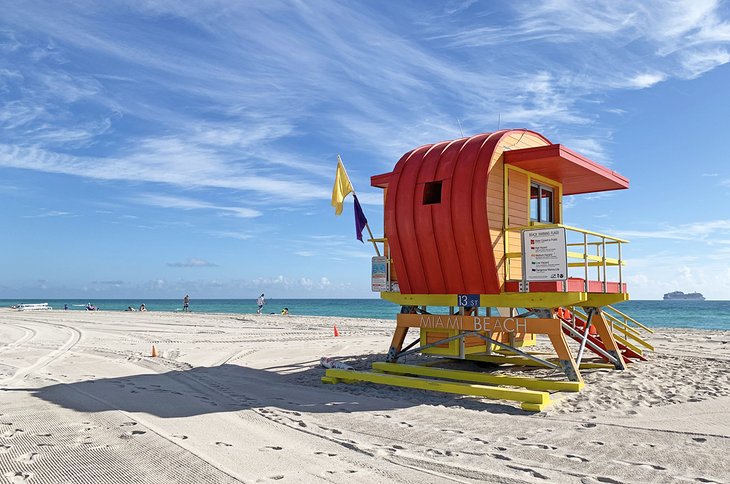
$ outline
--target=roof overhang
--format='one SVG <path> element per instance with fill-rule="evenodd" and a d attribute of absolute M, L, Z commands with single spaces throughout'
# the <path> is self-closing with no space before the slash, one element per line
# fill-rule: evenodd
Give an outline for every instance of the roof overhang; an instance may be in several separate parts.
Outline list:
<path fill-rule="evenodd" d="M 570 195 L 624 189 L 629 187 L 629 180 L 621 175 L 559 144 L 538 147 L 513 150 L 504 152 L 504 163 L 511 165 L 561 183 L 564 195 Z"/>
<path fill-rule="evenodd" d="M 371 186 L 379 188 L 387 188 L 389 183 L 392 172 L 371 176 Z"/>

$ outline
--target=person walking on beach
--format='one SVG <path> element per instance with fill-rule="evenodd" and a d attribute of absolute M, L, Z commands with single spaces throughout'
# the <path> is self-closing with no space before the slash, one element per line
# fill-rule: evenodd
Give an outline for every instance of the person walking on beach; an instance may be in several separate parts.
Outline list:
<path fill-rule="evenodd" d="M 183 310 L 184 312 L 188 312 L 189 310 L 189 295 L 185 295 L 183 299 Z"/>
<path fill-rule="evenodd" d="M 265 304 L 265 298 L 263 292 L 259 297 L 257 301 L 258 308 L 257 310 L 257 314 L 262 314 L 263 307 Z"/>

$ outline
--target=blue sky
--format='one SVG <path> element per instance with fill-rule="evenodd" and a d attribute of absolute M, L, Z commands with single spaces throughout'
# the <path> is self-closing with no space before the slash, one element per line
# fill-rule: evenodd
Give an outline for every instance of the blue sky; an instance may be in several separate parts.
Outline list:
<path fill-rule="evenodd" d="M 495 130 L 497 126 L 534 129 L 630 178 L 630 190 L 566 198 L 565 223 L 630 239 L 625 252 L 630 293 L 634 299 L 655 299 L 672 290 L 700 291 L 711 299 L 730 299 L 730 171 L 725 143 L 730 131 L 730 6 L 704 0 L 654 2 L 553 0 L 516 2 L 328 1 L 309 2 L 141 1 L 22 2 L 0 1 L 0 215 L 4 228 L 0 237 L 0 297 L 132 297 L 255 298 L 261 291 L 272 297 L 371 297 L 369 271 L 372 246 L 355 241 L 351 197 L 339 218 L 329 205 L 337 153 L 341 154 L 375 234 L 382 234 L 382 194 L 369 186 L 369 176 L 389 171 L 404 152 L 426 143 Z"/>

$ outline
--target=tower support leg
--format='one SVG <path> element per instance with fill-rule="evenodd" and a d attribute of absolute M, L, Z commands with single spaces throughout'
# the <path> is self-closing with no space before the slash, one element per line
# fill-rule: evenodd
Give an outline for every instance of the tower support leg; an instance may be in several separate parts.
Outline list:
<path fill-rule="evenodd" d="M 614 364 L 616 369 L 623 370 L 626 368 L 621 352 L 613 336 L 613 333 L 609 325 L 600 308 L 591 308 L 594 309 L 593 324 L 596 329 L 605 348 L 607 353 L 615 358 Z"/>
<path fill-rule="evenodd" d="M 560 365 L 569 380 L 572 381 L 584 382 L 578 367 L 571 353 L 566 340 L 562 331 L 557 332 L 552 332 L 548 335 L 555 350 L 558 356 Z"/>
<path fill-rule="evenodd" d="M 398 356 L 401 350 L 406 336 L 409 328 L 405 327 L 397 326 L 392 339 L 390 347 L 387 354 L 386 361 L 392 363 L 397 362 Z"/>

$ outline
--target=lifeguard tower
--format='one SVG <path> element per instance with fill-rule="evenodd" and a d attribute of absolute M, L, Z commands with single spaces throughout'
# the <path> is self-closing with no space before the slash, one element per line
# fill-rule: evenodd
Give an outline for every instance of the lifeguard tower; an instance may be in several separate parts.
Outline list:
<path fill-rule="evenodd" d="M 385 362 L 372 365 L 376 373 L 327 370 L 325 381 L 360 380 L 522 401 L 524 410 L 541 410 L 550 398 L 544 390 L 579 390 L 584 383 L 579 369 L 599 365 L 623 370 L 627 362 L 645 358 L 644 351 L 654 349 L 639 333 L 650 330 L 611 305 L 630 299 L 624 280 L 622 250 L 626 240 L 563 224 L 563 196 L 627 189 L 630 184 L 625 177 L 533 131 L 515 128 L 421 146 L 403 155 L 391 172 L 371 177 L 371 185 L 384 190 L 384 237 L 372 240 L 383 246 L 382 256 L 373 257 L 373 290 L 402 308 Z M 563 370 L 567 382 L 488 375 L 470 375 L 434 367 L 398 364 L 400 359 L 415 352 L 454 359 L 467 359 L 503 365 L 536 366 Z M 539 335 L 547 336 L 556 354 L 553 358 L 527 351 Z M 584 363 L 584 351 L 591 351 L 602 363 Z M 410 328 L 419 329 L 417 339 L 404 347 Z M 520 386 L 528 390 L 511 390 L 482 384 Z M 528 393 L 544 393 L 539 397 Z"/>

